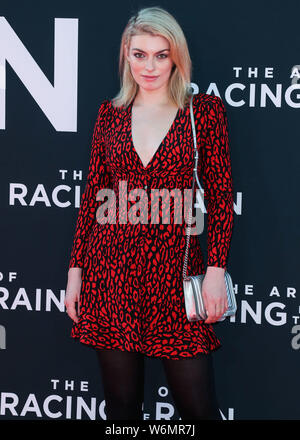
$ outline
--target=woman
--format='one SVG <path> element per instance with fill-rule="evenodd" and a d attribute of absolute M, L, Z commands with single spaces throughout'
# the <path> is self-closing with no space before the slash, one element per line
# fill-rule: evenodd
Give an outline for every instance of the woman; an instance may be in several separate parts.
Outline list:
<path fill-rule="evenodd" d="M 186 242 L 185 232 L 186 222 L 176 223 L 174 219 L 174 204 L 171 199 L 169 222 L 152 222 L 151 190 L 157 189 L 170 191 L 177 187 L 181 192 L 192 187 L 194 157 L 189 108 L 191 63 L 184 35 L 176 20 L 166 11 L 156 6 L 141 10 L 129 20 L 122 37 L 120 55 L 121 90 L 114 100 L 104 100 L 100 107 L 93 134 L 91 157 L 86 187 L 81 202 L 69 267 L 65 305 L 73 323 L 71 336 L 96 350 L 101 367 L 107 419 L 141 419 L 144 383 L 144 355 L 162 359 L 169 387 L 181 419 L 221 419 L 215 391 L 213 367 L 211 353 L 221 345 L 212 327 L 226 309 L 226 294 L 224 277 L 233 223 L 233 192 L 227 128 L 226 110 L 220 98 L 203 93 L 195 94 L 193 100 L 197 139 L 200 157 L 198 173 L 203 179 L 208 216 L 208 257 L 203 289 L 208 318 L 204 321 L 189 322 L 186 316 L 181 278 Z M 205 267 L 197 235 L 191 235 L 187 273 L 205 273 Z M 99 221 L 99 200 L 105 201 L 99 194 L 107 188 L 115 194 L 115 218 L 106 201 L 103 206 L 111 222 Z M 134 216 L 136 208 L 127 194 L 135 189 L 139 189 L 139 215 Z M 125 222 L 120 220 L 126 213 L 130 214 Z M 80 301 L 80 309 L 75 306 Z"/>

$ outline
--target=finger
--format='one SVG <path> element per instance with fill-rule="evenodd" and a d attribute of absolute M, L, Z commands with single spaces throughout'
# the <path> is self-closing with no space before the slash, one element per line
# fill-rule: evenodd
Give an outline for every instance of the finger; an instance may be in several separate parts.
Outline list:
<path fill-rule="evenodd" d="M 77 323 L 78 322 L 77 311 L 76 313 L 75 303 L 73 302 L 68 306 L 67 311 L 68 315 L 71 319 Z"/>
<path fill-rule="evenodd" d="M 228 307 L 227 306 L 227 300 L 225 300 L 224 303 L 223 309 L 223 313 L 221 314 L 224 314 L 226 312 Z"/>
<path fill-rule="evenodd" d="M 224 302 L 224 309 L 223 314 L 227 311 L 228 307 L 228 302 L 227 297 Z"/>
<path fill-rule="evenodd" d="M 223 309 L 222 307 L 222 312 L 218 319 L 218 321 L 222 321 L 226 319 L 225 318 L 224 313 L 225 313 L 227 309 L 226 310 L 225 303 Z"/>
<path fill-rule="evenodd" d="M 208 317 L 207 318 L 205 321 L 205 323 L 211 323 L 215 322 L 216 314 L 215 304 L 209 304 L 207 312 Z"/>
<path fill-rule="evenodd" d="M 78 307 L 78 316 L 80 316 L 80 312 L 81 308 L 80 310 L 81 305 L 80 302 L 80 298 L 78 298 L 78 303 L 77 301 Z"/>
<path fill-rule="evenodd" d="M 226 301 L 224 300 L 222 300 L 220 307 L 220 311 L 217 318 L 218 322 L 220 319 L 220 321 L 225 319 L 225 316 L 223 319 L 223 316 L 227 309 L 226 305 Z"/>
<path fill-rule="evenodd" d="M 227 296 L 224 302 L 224 312 L 222 313 L 225 313 L 227 311 L 228 307 L 228 303 Z"/>
<path fill-rule="evenodd" d="M 221 316 L 223 316 L 227 309 L 226 305 L 226 301 L 225 298 L 222 302 L 221 311 Z"/>
<path fill-rule="evenodd" d="M 222 314 L 224 307 L 224 300 L 219 300 L 219 301 L 216 305 L 216 315 L 218 315 Z"/>
<path fill-rule="evenodd" d="M 205 318 L 204 322 L 210 323 L 210 319 L 211 317 L 214 313 L 214 304 L 213 304 L 208 300 L 206 295 L 204 291 L 203 298 L 204 302 L 204 306 L 206 313 L 206 320 Z"/>

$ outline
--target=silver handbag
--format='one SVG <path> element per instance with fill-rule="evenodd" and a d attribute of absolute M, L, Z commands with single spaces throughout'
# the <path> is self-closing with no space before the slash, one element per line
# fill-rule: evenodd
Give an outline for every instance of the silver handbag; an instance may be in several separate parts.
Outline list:
<path fill-rule="evenodd" d="M 188 321 L 207 320 L 207 315 L 202 294 L 202 284 L 205 274 L 194 275 L 186 276 L 188 254 L 189 248 L 191 224 L 190 225 L 193 203 L 193 196 L 191 199 L 191 205 L 189 210 L 186 248 L 183 269 L 183 284 L 185 307 Z M 225 313 L 220 317 L 218 321 L 223 321 L 226 317 L 234 315 L 237 309 L 237 305 L 231 277 L 229 273 L 225 270 L 224 274 L 227 297 L 228 307 Z M 193 94 L 190 100 L 190 112 L 194 143 L 194 149 L 195 165 L 193 171 L 192 195 L 194 194 L 195 180 L 196 179 L 199 189 L 203 189 L 198 178 L 197 170 L 198 162 L 198 155 L 196 134 L 193 109 Z"/>

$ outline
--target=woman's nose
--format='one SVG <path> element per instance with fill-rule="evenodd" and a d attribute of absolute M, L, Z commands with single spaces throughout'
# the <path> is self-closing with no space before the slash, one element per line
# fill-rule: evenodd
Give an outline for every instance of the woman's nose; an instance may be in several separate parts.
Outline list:
<path fill-rule="evenodd" d="M 147 61 L 146 59 L 146 69 L 149 70 L 153 70 L 155 68 L 155 64 L 154 59 L 150 57 Z"/>

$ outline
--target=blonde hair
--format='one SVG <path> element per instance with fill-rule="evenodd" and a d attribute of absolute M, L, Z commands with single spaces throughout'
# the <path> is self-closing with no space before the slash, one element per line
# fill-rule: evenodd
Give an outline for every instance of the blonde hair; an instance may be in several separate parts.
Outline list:
<path fill-rule="evenodd" d="M 187 103 L 192 93 L 190 82 L 191 78 L 192 65 L 186 40 L 183 31 L 173 16 L 165 10 L 159 7 L 147 7 L 139 10 L 136 15 L 132 16 L 129 20 L 123 32 L 120 45 L 119 64 L 119 71 L 121 88 L 119 92 L 112 100 L 115 107 L 128 106 L 134 98 L 138 90 L 138 86 L 131 73 L 129 63 L 125 55 L 125 44 L 129 47 L 131 37 L 137 35 L 143 34 L 158 35 L 165 37 L 169 42 L 170 46 L 170 55 L 174 63 L 168 84 L 168 92 L 171 99 L 181 110 Z"/>

